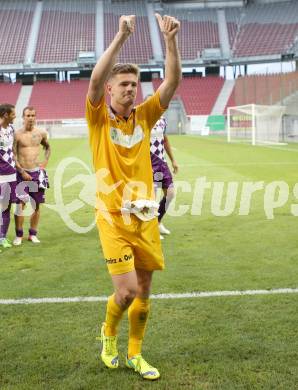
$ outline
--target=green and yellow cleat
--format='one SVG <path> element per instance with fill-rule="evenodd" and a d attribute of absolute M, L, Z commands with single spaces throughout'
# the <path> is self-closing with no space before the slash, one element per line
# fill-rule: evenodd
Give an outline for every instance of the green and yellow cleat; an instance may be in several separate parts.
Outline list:
<path fill-rule="evenodd" d="M 105 327 L 105 323 L 104 322 L 101 328 L 101 333 L 100 340 L 102 344 L 102 347 L 101 358 L 104 364 L 109 368 L 113 369 L 118 368 L 119 363 L 118 360 L 117 340 L 117 336 L 105 336 L 104 331 Z"/>
<path fill-rule="evenodd" d="M 145 359 L 139 354 L 140 355 L 136 355 L 129 359 L 127 356 L 126 361 L 126 366 L 129 368 L 134 369 L 134 371 L 139 373 L 141 375 L 143 379 L 151 380 L 155 380 L 159 378 L 160 374 L 158 370 L 145 361 Z"/>

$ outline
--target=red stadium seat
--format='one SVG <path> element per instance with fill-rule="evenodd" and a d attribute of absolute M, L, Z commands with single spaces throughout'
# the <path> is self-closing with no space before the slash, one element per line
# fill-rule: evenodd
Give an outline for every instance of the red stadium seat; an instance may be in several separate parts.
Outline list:
<path fill-rule="evenodd" d="M 43 120 L 53 120 L 79 118 L 85 118 L 85 103 L 89 82 L 88 80 L 74 80 L 69 83 L 65 82 L 61 83 L 49 81 L 38 82 L 34 85 L 29 103 L 31 105 L 35 107 L 37 111 L 37 118 Z M 142 93 L 139 85 L 136 103 L 137 104 L 142 101 Z"/>
<path fill-rule="evenodd" d="M 10 83 L 0 83 L 0 104 L 7 103 L 9 103 L 15 105 L 19 96 L 21 88 L 21 84 L 19 83 L 12 84 Z"/>
<path fill-rule="evenodd" d="M 179 96 L 183 101 L 186 112 L 189 115 L 209 115 L 222 88 L 224 83 L 224 79 L 220 77 L 206 77 L 202 78 L 196 77 L 191 77 L 189 78 L 184 78 L 181 83 L 176 93 L 176 97 Z M 162 81 L 163 80 L 154 80 L 153 84 L 156 90 Z"/>

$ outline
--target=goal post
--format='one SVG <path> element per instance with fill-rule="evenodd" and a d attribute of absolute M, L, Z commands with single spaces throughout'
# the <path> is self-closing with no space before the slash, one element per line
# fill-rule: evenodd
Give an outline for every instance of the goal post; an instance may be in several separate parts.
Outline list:
<path fill-rule="evenodd" d="M 253 145 L 263 144 L 282 145 L 285 143 L 280 142 L 282 131 L 282 118 L 285 111 L 285 107 L 272 105 L 274 106 L 251 104 L 247 105 L 231 107 L 228 107 L 227 114 L 227 138 L 228 142 L 245 142 L 250 143 Z"/>

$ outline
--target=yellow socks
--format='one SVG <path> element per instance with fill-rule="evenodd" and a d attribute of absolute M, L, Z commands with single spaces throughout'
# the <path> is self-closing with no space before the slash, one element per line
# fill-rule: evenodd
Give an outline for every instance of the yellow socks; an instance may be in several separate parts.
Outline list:
<path fill-rule="evenodd" d="M 148 317 L 150 309 L 150 303 L 148 299 L 135 298 L 128 310 L 129 328 L 128 358 L 132 358 L 131 357 L 141 353 L 142 344 L 145 332 Z"/>
<path fill-rule="evenodd" d="M 124 310 L 115 301 L 115 293 L 108 298 L 107 309 L 106 309 L 105 330 L 105 336 L 114 336 L 118 333 L 117 332 L 118 325 L 122 317 Z"/>
<path fill-rule="evenodd" d="M 145 332 L 148 317 L 150 309 L 150 304 L 149 299 L 135 298 L 130 306 L 128 310 L 129 328 L 128 357 L 129 358 L 136 355 L 141 353 L 142 344 Z M 106 336 L 113 336 L 117 335 L 118 327 L 120 321 L 122 317 L 124 310 L 115 301 L 115 293 L 108 298 L 104 332 Z"/>

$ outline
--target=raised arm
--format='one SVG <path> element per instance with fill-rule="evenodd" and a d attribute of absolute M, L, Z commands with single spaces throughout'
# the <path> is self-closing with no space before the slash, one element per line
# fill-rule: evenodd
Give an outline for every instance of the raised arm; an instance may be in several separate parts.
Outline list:
<path fill-rule="evenodd" d="M 48 135 L 46 131 L 44 131 L 42 132 L 42 136 L 41 145 L 43 146 L 44 152 L 44 161 L 40 163 L 40 168 L 42 169 L 46 168 L 51 153 L 51 149 L 50 145 L 48 141 Z"/>
<path fill-rule="evenodd" d="M 135 18 L 134 14 L 129 16 L 121 16 L 119 20 L 119 30 L 110 45 L 105 51 L 98 61 L 94 68 L 92 72 L 90 81 L 89 85 L 88 94 L 89 99 L 93 106 L 98 106 L 99 103 L 104 93 L 104 87 L 110 72 L 122 47 L 128 38 L 133 32 L 135 27 Z"/>
<path fill-rule="evenodd" d="M 163 34 L 165 42 L 166 49 L 165 68 L 165 76 L 164 80 L 158 89 L 160 96 L 160 103 L 165 109 L 169 104 L 181 80 L 182 75 L 181 70 L 181 64 L 180 55 L 177 42 L 177 34 L 180 28 L 180 22 L 176 18 L 166 15 L 163 17 L 157 13 L 156 16 L 160 29 Z"/>

